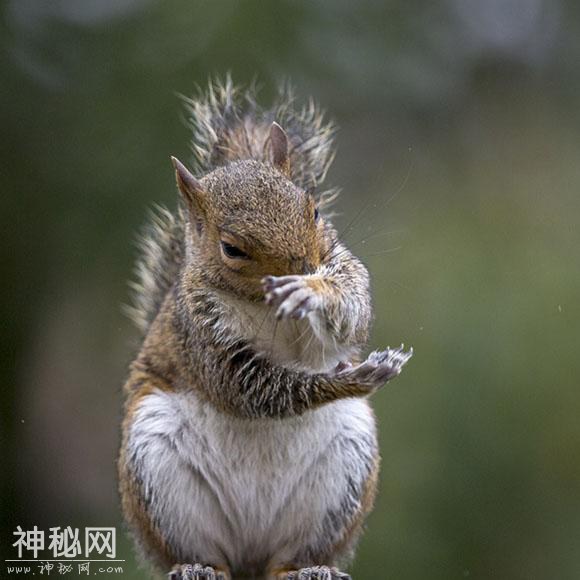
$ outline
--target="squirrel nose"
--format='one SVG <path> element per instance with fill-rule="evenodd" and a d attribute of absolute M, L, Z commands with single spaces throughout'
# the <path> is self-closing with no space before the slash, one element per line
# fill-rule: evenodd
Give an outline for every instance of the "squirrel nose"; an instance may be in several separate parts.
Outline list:
<path fill-rule="evenodd" d="M 292 273 L 306 275 L 313 274 L 316 270 L 317 266 L 309 258 L 303 257 L 293 257 L 290 261 L 290 269 Z"/>

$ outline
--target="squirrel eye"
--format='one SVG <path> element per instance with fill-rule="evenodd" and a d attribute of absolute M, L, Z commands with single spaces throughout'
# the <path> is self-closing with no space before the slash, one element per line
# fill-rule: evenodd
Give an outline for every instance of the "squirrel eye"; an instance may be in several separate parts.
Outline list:
<path fill-rule="evenodd" d="M 225 256 L 232 259 L 245 259 L 250 258 L 248 254 L 239 248 L 233 245 L 223 241 L 221 241 L 221 248 Z"/>
<path fill-rule="evenodd" d="M 320 216 L 317 208 L 315 208 L 314 213 L 314 221 L 316 222 L 318 221 Z"/>

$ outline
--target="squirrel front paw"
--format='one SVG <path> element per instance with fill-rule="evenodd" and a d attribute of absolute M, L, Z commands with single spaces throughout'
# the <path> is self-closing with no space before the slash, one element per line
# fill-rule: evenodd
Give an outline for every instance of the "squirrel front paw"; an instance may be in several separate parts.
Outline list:
<path fill-rule="evenodd" d="M 308 313 L 317 309 L 321 303 L 321 299 L 314 288 L 309 283 L 309 278 L 301 275 L 277 276 L 267 276 L 262 281 L 266 304 L 277 308 L 276 313 L 277 319 L 293 318 L 298 320 L 304 318 Z"/>
<path fill-rule="evenodd" d="M 289 571 L 277 576 L 277 580 L 351 580 L 351 576 L 342 572 L 335 567 L 321 566 L 314 566 L 312 567 L 302 568 L 298 570 Z"/>
<path fill-rule="evenodd" d="M 226 572 L 218 570 L 210 566 L 204 566 L 198 563 L 194 564 L 183 564 L 174 566 L 173 570 L 168 575 L 168 580 L 229 580 L 229 576 Z"/>
<path fill-rule="evenodd" d="M 392 349 L 388 347 L 383 351 L 375 351 L 370 354 L 366 360 L 359 364 L 354 366 L 347 363 L 339 363 L 335 370 L 334 379 L 346 383 L 364 385 L 374 389 L 378 388 L 391 379 L 399 375 L 403 367 L 413 354 L 413 349 L 411 348 L 405 353 L 403 344 L 397 349 Z"/>

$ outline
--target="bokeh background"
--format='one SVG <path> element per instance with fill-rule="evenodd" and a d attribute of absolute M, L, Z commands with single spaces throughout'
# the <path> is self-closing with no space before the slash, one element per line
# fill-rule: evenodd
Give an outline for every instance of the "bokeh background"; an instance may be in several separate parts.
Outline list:
<path fill-rule="evenodd" d="M 362 257 L 372 273 L 376 320 L 371 347 L 410 343 L 417 353 L 401 377 L 373 398 L 380 423 L 383 464 L 379 497 L 352 571 L 357 579 L 434 579 L 569 580 L 580 578 L 580 5 L 572 0 L 313 1 L 5 0 L 0 5 L 0 253 L 1 555 L 14 558 L 12 531 L 18 526 L 121 526 L 114 465 L 119 438 L 123 379 L 139 338 L 120 308 L 128 299 L 127 282 L 136 253 L 135 236 L 153 202 L 174 206 L 176 197 L 169 155 L 189 158 L 188 138 L 178 93 L 189 95 L 211 75 L 231 72 L 236 82 L 260 81 L 266 104 L 280 80 L 291 78 L 301 101 L 313 95 L 339 124 L 338 155 L 326 183 L 343 187 L 337 222 L 352 249 Z M 119 539 L 118 556 L 127 559 L 124 578 L 141 578 L 128 541 Z"/>

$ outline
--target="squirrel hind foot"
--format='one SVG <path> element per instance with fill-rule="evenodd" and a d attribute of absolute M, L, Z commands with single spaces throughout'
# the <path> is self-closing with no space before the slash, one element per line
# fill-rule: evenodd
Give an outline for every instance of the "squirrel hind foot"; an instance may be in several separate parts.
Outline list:
<path fill-rule="evenodd" d="M 334 567 L 322 566 L 313 566 L 296 570 L 282 571 L 275 576 L 275 580 L 352 580 L 350 575 L 341 571 Z"/>
<path fill-rule="evenodd" d="M 205 566 L 196 562 L 195 564 L 181 564 L 175 565 L 171 572 L 168 573 L 167 578 L 169 580 L 230 580 L 230 575 L 225 571 L 209 566 Z"/>

